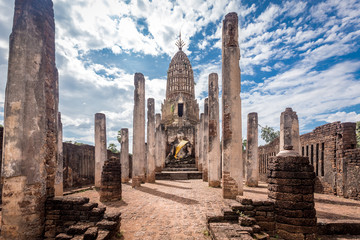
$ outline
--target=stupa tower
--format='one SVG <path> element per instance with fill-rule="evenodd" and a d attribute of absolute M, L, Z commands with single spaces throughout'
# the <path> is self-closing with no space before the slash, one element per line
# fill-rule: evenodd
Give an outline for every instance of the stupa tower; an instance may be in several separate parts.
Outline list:
<path fill-rule="evenodd" d="M 180 35 L 176 45 L 179 49 L 170 62 L 167 74 L 166 98 L 162 106 L 162 123 L 165 127 L 168 145 L 180 136 L 184 138 L 194 145 L 196 124 L 199 122 L 199 107 L 195 98 L 194 77 L 191 64 L 186 54 L 182 50 L 185 44 Z"/>

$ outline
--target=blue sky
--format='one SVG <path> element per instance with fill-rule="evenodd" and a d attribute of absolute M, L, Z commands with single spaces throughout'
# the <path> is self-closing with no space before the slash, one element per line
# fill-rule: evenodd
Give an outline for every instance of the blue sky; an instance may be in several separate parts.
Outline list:
<path fill-rule="evenodd" d="M 259 112 L 259 124 L 279 128 L 280 113 L 288 106 L 298 113 L 301 133 L 309 132 L 315 127 L 332 121 L 360 121 L 360 0 L 288 1 L 250 1 L 234 0 L 230 1 L 214 0 L 208 1 L 130 0 L 126 1 L 116 0 L 54 0 L 56 28 L 56 59 L 59 72 L 60 92 L 60 101 L 59 106 L 62 113 L 64 140 L 69 140 L 93 144 L 94 140 L 94 114 L 98 112 L 106 113 L 108 142 L 116 143 L 116 132 L 121 128 L 127 127 L 132 141 L 133 77 L 135 72 L 142 72 L 146 79 L 146 98 L 152 97 L 156 98 L 156 112 L 160 112 L 161 104 L 165 96 L 166 74 L 171 58 L 177 51 L 175 42 L 180 31 L 186 44 L 184 48 L 193 66 L 196 85 L 196 96 L 202 110 L 204 99 L 207 95 L 207 81 L 209 73 L 216 72 L 221 77 L 221 30 L 223 17 L 229 12 L 237 12 L 239 16 L 239 35 L 241 58 L 243 137 L 246 137 L 246 117 L 249 112 Z M 12 25 L 14 1 L 0 0 L 0 122 L 3 122 L 3 105 L 7 73 L 8 39 Z"/>

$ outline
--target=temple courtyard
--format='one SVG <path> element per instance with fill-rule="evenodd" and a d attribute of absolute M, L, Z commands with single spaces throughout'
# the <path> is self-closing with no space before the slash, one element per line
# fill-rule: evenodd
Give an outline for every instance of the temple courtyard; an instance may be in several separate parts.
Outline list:
<path fill-rule="evenodd" d="M 77 196 L 89 197 L 91 202 L 97 202 L 107 208 L 107 211 L 116 211 L 120 210 L 122 212 L 121 233 L 124 239 L 131 240 L 162 239 L 160 240 L 173 239 L 211 239 L 206 226 L 206 214 L 212 214 L 221 215 L 222 208 L 228 206 L 230 202 L 235 200 L 222 199 L 221 189 L 208 187 L 208 183 L 201 180 L 177 180 L 173 181 L 157 180 L 156 183 L 146 183 L 135 189 L 131 187 L 131 184 L 123 184 L 123 199 L 120 201 L 106 204 L 100 203 L 98 191 L 92 190 L 85 190 L 70 195 Z M 347 199 L 330 195 L 315 193 L 315 206 L 317 214 L 318 223 L 340 223 L 344 227 L 350 225 L 360 227 L 360 202 L 355 200 Z M 265 183 L 261 183 L 259 187 L 255 188 L 245 187 L 244 196 L 254 199 L 265 200 L 267 197 L 267 187 Z M 319 236 L 319 239 L 360 239 L 360 236 L 351 235 L 335 235 L 331 236 Z"/>

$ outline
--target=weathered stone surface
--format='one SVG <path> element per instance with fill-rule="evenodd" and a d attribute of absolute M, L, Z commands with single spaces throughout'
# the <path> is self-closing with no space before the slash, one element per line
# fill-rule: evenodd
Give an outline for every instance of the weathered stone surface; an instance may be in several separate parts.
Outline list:
<path fill-rule="evenodd" d="M 3 188 L 2 220 L 1 233 L 3 239 L 39 239 L 44 231 L 45 198 L 54 196 L 54 188 L 57 163 L 57 136 L 58 102 L 58 74 L 55 64 L 55 27 L 52 0 L 30 0 L 26 1 L 16 0 L 12 32 L 10 36 L 10 45 L 8 67 L 8 80 L 6 86 L 4 110 L 4 143 L 2 168 Z"/>
<path fill-rule="evenodd" d="M 209 186 L 214 187 L 220 187 L 221 181 L 221 161 L 220 138 L 219 112 L 219 102 L 218 97 L 219 93 L 218 82 L 218 76 L 215 72 L 209 75 L 209 87 L 208 91 L 209 95 L 209 129 L 208 133 L 209 137 L 208 148 L 209 149 L 208 154 L 208 161 L 209 165 L 208 168 L 208 172 Z"/>
<path fill-rule="evenodd" d="M 240 51 L 238 41 L 238 18 L 236 13 L 230 13 L 225 16 L 223 23 L 222 36 L 222 112 L 222 127 L 223 135 L 222 133 L 223 179 L 222 183 L 223 189 L 223 194 L 224 198 L 230 198 L 235 199 L 237 195 L 243 195 L 243 164 L 241 144 L 242 144 L 241 119 L 241 103 L 240 94 L 241 86 L 239 60 L 240 58 Z"/>
<path fill-rule="evenodd" d="M 133 162 L 132 166 L 133 170 L 132 175 L 132 186 L 137 187 L 141 185 L 141 182 L 145 180 L 146 167 L 145 144 L 145 81 L 144 77 L 142 73 L 135 73 L 134 80 L 135 89 L 134 92 L 133 130 Z"/>
<path fill-rule="evenodd" d="M 156 128 L 155 135 L 155 171 L 157 172 L 161 172 L 164 162 L 165 156 L 165 152 L 163 147 L 164 145 L 163 140 L 164 142 L 163 131 L 163 127 L 161 124 L 161 114 L 157 113 L 155 116 L 155 130 Z"/>
<path fill-rule="evenodd" d="M 280 151 L 288 150 L 287 149 L 288 146 L 293 146 L 293 150 L 299 154 L 301 153 L 300 137 L 299 132 L 299 123 L 298 118 L 296 112 L 293 111 L 292 108 L 286 108 L 286 110 L 285 111 L 281 113 L 280 122 Z"/>
<path fill-rule="evenodd" d="M 209 119 L 208 98 L 206 98 L 204 102 L 204 109 L 203 122 L 204 120 L 203 127 L 203 145 L 202 166 L 202 170 L 203 174 L 202 176 L 204 181 L 208 182 L 208 164 L 209 166 L 208 157 L 208 152 L 209 132 Z"/>
<path fill-rule="evenodd" d="M 96 113 L 95 116 L 95 169 L 95 187 L 100 187 L 101 185 L 101 176 L 102 170 L 104 163 L 107 158 L 107 149 L 106 144 L 107 146 L 106 133 L 106 119 L 105 114 L 101 113 Z"/>
<path fill-rule="evenodd" d="M 156 166 L 155 159 L 155 102 L 154 98 L 149 98 L 147 101 L 147 109 L 148 107 L 147 116 L 147 121 L 148 119 L 147 126 L 147 170 L 146 181 L 150 183 L 154 183 L 155 181 L 155 170 Z"/>
<path fill-rule="evenodd" d="M 129 162 L 129 142 L 128 129 L 126 128 L 122 128 L 121 131 L 121 150 L 120 154 L 121 172 L 121 181 L 122 183 L 126 183 L 129 182 L 129 173 L 130 169 Z"/>
<path fill-rule="evenodd" d="M 63 138 L 63 134 L 61 118 L 61 114 L 59 111 L 58 116 L 58 122 L 57 129 L 58 133 L 57 138 L 57 145 L 58 149 L 57 160 L 57 164 L 55 180 L 55 187 L 54 185 L 55 191 L 55 196 L 62 196 L 63 194 L 63 144 L 62 140 Z"/>
<path fill-rule="evenodd" d="M 258 117 L 257 113 L 250 113 L 248 114 L 247 125 L 247 131 L 246 154 L 246 185 L 251 187 L 255 187 L 258 186 L 259 175 L 258 148 Z"/>
<path fill-rule="evenodd" d="M 200 116 L 200 121 L 198 125 L 199 133 L 199 159 L 198 168 L 201 172 L 203 169 L 203 157 L 204 153 L 203 151 L 204 147 L 203 144 L 204 140 L 203 135 L 204 117 L 204 113 L 201 113 Z"/>

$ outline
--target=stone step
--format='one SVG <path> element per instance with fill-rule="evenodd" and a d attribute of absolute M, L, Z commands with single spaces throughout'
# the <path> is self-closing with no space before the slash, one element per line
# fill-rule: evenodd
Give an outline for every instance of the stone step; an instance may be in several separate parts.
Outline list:
<path fill-rule="evenodd" d="M 196 168 L 196 164 L 168 164 L 164 167 L 167 168 Z"/>
<path fill-rule="evenodd" d="M 197 179 L 202 179 L 202 173 L 198 171 L 163 171 L 160 173 L 156 173 L 156 180 L 180 180 Z"/>
<path fill-rule="evenodd" d="M 108 240 L 110 237 L 110 231 L 106 230 L 98 230 L 98 234 L 96 240 Z"/>
<path fill-rule="evenodd" d="M 238 223 L 222 222 L 220 223 L 209 223 L 208 228 L 209 226 L 209 231 L 211 235 L 212 239 L 219 240 L 236 240 L 234 239 L 243 240 L 253 240 L 253 238 L 249 232 L 246 230 L 249 230 L 245 227 L 240 226 Z"/>
<path fill-rule="evenodd" d="M 165 168 L 161 171 L 167 172 L 168 171 L 198 171 L 198 169 L 196 168 Z"/>
<path fill-rule="evenodd" d="M 55 238 L 55 240 L 69 240 L 73 238 L 73 237 L 74 236 L 63 233 L 58 234 Z"/>
<path fill-rule="evenodd" d="M 94 226 L 94 223 L 88 222 L 78 222 L 77 224 L 73 225 L 72 225 L 68 228 L 67 233 L 69 235 L 77 235 L 85 233 L 88 229 L 89 228 Z"/>

